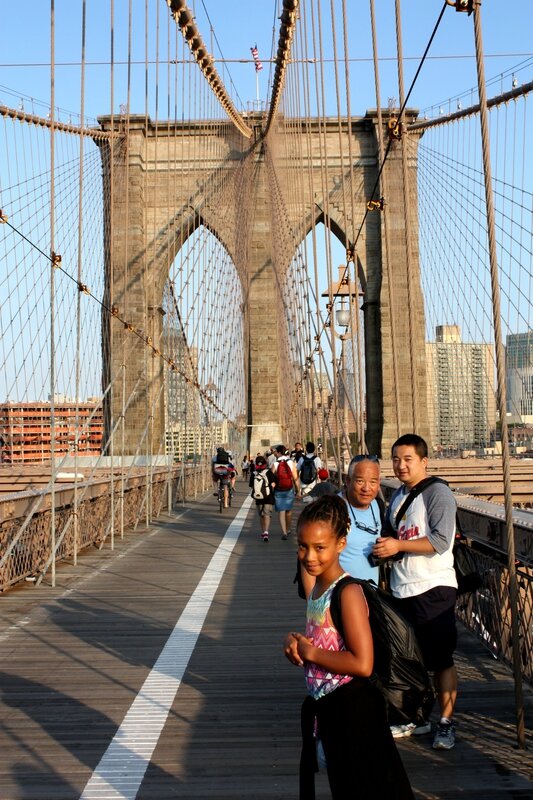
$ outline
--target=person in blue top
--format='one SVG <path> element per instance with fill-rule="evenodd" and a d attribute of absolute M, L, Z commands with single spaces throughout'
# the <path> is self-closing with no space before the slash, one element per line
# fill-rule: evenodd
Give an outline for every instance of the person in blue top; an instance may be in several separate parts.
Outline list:
<path fill-rule="evenodd" d="M 380 489 L 380 466 L 377 457 L 372 455 L 356 455 L 350 462 L 345 483 L 345 491 L 340 494 L 346 503 L 352 527 L 347 538 L 347 543 L 339 558 L 342 568 L 354 577 L 371 581 L 378 586 L 379 578 L 379 566 L 372 566 L 368 558 L 371 554 L 377 538 L 381 533 L 381 510 L 376 499 Z"/>
<path fill-rule="evenodd" d="M 351 525 L 344 548 L 338 556 L 342 569 L 354 577 L 371 581 L 377 586 L 379 582 L 379 567 L 371 565 L 369 559 L 377 538 L 381 533 L 381 511 L 376 498 L 380 489 L 380 466 L 377 457 L 372 455 L 356 455 L 350 462 L 345 483 L 345 490 L 339 494 L 346 503 Z M 301 568 L 301 578 L 305 594 L 308 598 L 314 584 L 314 578 Z"/>

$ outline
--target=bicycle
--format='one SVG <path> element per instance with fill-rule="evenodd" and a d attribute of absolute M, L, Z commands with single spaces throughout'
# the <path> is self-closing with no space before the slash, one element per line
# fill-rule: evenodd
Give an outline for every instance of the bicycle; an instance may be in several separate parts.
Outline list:
<path fill-rule="evenodd" d="M 219 477 L 218 484 L 217 493 L 217 498 L 219 505 L 219 511 L 221 514 L 225 507 L 231 507 L 231 493 L 229 483 L 229 478 L 225 477 Z"/>

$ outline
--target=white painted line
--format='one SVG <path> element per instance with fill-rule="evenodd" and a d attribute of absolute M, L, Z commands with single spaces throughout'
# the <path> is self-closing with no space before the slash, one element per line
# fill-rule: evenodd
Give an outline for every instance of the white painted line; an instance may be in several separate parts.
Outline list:
<path fill-rule="evenodd" d="M 231 524 L 179 619 L 160 655 L 114 737 L 82 793 L 80 800 L 135 800 L 147 768 L 164 726 L 204 622 L 232 552 L 242 530 L 252 499 L 248 496 Z"/>

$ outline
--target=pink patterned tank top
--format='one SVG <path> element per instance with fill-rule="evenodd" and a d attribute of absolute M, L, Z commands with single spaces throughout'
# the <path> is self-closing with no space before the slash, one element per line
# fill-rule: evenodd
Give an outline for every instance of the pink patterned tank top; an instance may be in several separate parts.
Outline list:
<path fill-rule="evenodd" d="M 322 595 L 316 599 L 310 596 L 307 603 L 307 613 L 306 636 L 313 641 L 314 646 L 327 650 L 336 651 L 346 650 L 346 648 L 342 637 L 333 624 L 330 612 L 331 595 L 335 586 L 339 580 L 348 573 L 343 573 L 338 579 L 334 581 Z M 306 662 L 304 668 L 307 690 L 314 699 L 318 699 L 331 692 L 340 686 L 352 680 L 353 676 L 349 675 L 341 675 L 332 673 L 312 662 Z"/>

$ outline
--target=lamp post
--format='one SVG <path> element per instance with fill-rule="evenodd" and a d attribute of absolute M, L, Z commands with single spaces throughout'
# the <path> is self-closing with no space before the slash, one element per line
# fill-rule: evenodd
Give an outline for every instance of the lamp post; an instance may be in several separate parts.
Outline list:
<path fill-rule="evenodd" d="M 355 281 L 350 281 L 349 265 L 339 265 L 339 280 L 332 283 L 321 296 L 330 298 L 326 308 L 330 314 L 330 322 L 325 324 L 331 329 L 331 340 L 333 355 L 333 360 L 335 364 L 334 347 L 334 339 L 338 338 L 341 344 L 340 357 L 340 368 L 338 372 L 342 386 L 336 380 L 337 408 L 342 408 L 344 449 L 342 455 L 343 468 L 346 469 L 351 457 L 351 447 L 349 435 L 349 410 L 346 361 L 346 342 L 353 337 L 349 330 L 352 326 L 353 320 L 352 304 L 355 297 L 363 294 L 358 289 Z M 340 308 L 335 309 L 335 315 L 333 319 L 334 298 L 340 298 Z M 335 329 L 335 324 L 344 329 L 343 333 L 338 333 Z M 337 439 L 340 452 L 340 438 L 337 424 Z M 360 436 L 359 447 L 362 440 Z"/>

